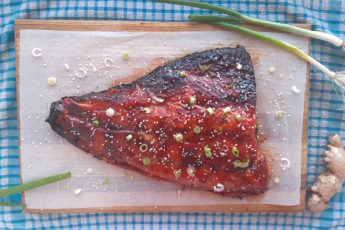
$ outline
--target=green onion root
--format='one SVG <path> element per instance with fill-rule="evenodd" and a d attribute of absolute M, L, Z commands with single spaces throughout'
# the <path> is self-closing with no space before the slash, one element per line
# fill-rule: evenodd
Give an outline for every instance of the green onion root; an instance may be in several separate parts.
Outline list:
<path fill-rule="evenodd" d="M 69 172 L 61 174 L 60 174 L 53 176 L 47 177 L 33 181 L 29 182 L 16 186 L 0 190 L 0 197 L 2 197 L 18 193 L 39 187 L 45 185 L 65 179 L 70 178 L 71 178 L 71 173 Z"/>
<path fill-rule="evenodd" d="M 278 30 L 295 34 L 301 36 L 313 38 L 321 40 L 326 41 L 336 46 L 341 47 L 345 50 L 345 45 L 343 40 L 333 35 L 318 31 L 313 31 L 286 24 L 274 22 L 258 19 L 243 15 L 236 11 L 207 3 L 199 2 L 184 0 L 156 0 L 156 2 L 167 3 L 195 7 L 208 10 L 214 11 L 232 16 L 247 23 L 255 25 Z"/>

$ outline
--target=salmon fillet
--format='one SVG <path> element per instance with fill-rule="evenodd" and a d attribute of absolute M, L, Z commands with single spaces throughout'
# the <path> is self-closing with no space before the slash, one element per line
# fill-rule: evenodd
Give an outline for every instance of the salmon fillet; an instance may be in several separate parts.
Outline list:
<path fill-rule="evenodd" d="M 238 197 L 242 197 L 248 194 L 261 194 L 267 189 L 269 176 L 266 157 L 260 151 L 256 137 L 257 120 L 256 115 L 256 91 L 254 73 L 250 57 L 244 47 L 238 46 L 234 48 L 223 48 L 194 53 L 178 59 L 157 68 L 150 73 L 129 84 L 124 84 L 99 92 L 93 92 L 85 95 L 65 97 L 51 104 L 50 114 L 47 120 L 53 130 L 79 148 L 106 162 L 134 170 L 144 175 L 200 189 Z"/>

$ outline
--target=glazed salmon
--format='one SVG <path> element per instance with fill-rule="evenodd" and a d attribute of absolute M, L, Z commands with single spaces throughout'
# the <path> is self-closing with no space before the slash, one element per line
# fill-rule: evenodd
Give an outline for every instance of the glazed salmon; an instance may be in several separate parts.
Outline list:
<path fill-rule="evenodd" d="M 79 148 L 106 162 L 134 170 L 144 175 L 200 189 L 238 197 L 242 197 L 248 194 L 261 194 L 267 189 L 269 177 L 266 157 L 260 150 L 256 137 L 257 120 L 256 115 L 256 90 L 254 72 L 250 57 L 244 47 L 238 46 L 234 48 L 222 48 L 193 53 L 157 68 L 150 73 L 129 84 L 124 84 L 99 92 L 94 92 L 80 96 L 68 96 L 51 104 L 50 114 L 47 120 L 53 130 Z"/>

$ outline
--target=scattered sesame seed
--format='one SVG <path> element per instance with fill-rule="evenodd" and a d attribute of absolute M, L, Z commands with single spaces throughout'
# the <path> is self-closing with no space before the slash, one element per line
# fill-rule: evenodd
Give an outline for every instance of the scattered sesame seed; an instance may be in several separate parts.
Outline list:
<path fill-rule="evenodd" d="M 298 89 L 296 85 L 293 85 L 291 88 L 294 93 L 299 94 L 300 93 L 300 89 Z"/>
<path fill-rule="evenodd" d="M 87 171 L 88 174 L 92 174 L 94 170 L 92 168 L 88 168 Z"/>
<path fill-rule="evenodd" d="M 115 113 L 114 109 L 110 108 L 109 107 L 106 111 L 106 116 L 108 117 L 112 117 L 116 114 Z"/>
<path fill-rule="evenodd" d="M 275 67 L 270 67 L 269 69 L 269 73 L 271 73 L 271 74 L 275 72 Z"/>
<path fill-rule="evenodd" d="M 78 188 L 74 190 L 74 193 L 77 195 L 81 193 L 82 189 L 80 188 Z"/>

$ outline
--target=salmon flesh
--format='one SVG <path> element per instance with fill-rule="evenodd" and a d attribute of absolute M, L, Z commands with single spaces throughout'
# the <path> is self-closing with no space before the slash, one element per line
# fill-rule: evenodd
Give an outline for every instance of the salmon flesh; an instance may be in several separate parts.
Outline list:
<path fill-rule="evenodd" d="M 79 96 L 69 96 L 52 103 L 47 121 L 53 130 L 79 148 L 106 162 L 139 172 L 143 175 L 200 189 L 238 197 L 242 197 L 248 194 L 261 194 L 267 189 L 269 177 L 266 156 L 260 151 L 256 136 L 257 121 L 256 114 L 256 89 L 254 72 L 250 56 L 242 46 L 235 48 L 222 48 L 193 53 L 157 68 L 150 73 L 131 83 L 119 85 L 100 92 L 94 92 Z"/>

